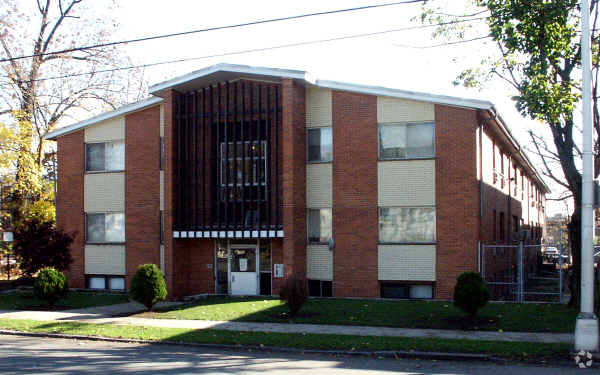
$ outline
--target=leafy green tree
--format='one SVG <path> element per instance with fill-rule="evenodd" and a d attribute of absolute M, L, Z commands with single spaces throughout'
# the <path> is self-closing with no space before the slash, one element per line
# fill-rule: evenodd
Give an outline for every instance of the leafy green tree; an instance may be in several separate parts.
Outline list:
<path fill-rule="evenodd" d="M 577 103 L 581 95 L 581 45 L 580 22 L 581 14 L 578 0 L 470 0 L 471 7 L 462 16 L 445 16 L 440 9 L 426 7 L 421 18 L 424 22 L 441 24 L 450 20 L 463 21 L 475 15 L 486 17 L 488 36 L 493 40 L 497 48 L 490 56 L 485 57 L 479 65 L 467 68 L 457 78 L 454 84 L 461 84 L 467 87 L 480 87 L 496 77 L 510 85 L 516 93 L 513 98 L 521 114 L 541 122 L 552 133 L 552 141 L 547 143 L 540 136 L 530 133 L 533 144 L 542 158 L 544 175 L 570 192 L 574 201 L 574 210 L 568 226 L 573 258 L 573 277 L 571 305 L 579 304 L 581 258 L 580 254 L 581 242 L 582 176 L 578 167 L 581 154 L 573 135 L 577 130 L 574 115 Z M 593 73 L 594 127 L 596 135 L 600 134 L 600 119 L 597 100 L 599 66 L 598 41 L 598 0 L 591 0 Z M 472 37 L 473 28 L 465 31 L 464 22 L 457 22 L 449 26 L 440 26 L 435 35 L 467 41 Z M 596 172 L 600 166 L 598 155 L 600 148 L 596 137 Z M 552 167 L 551 160 L 561 167 L 559 173 Z"/>

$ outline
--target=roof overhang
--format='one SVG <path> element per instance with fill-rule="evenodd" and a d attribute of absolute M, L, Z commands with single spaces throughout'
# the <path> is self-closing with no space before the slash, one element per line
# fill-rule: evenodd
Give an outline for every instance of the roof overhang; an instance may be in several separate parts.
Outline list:
<path fill-rule="evenodd" d="M 44 139 L 51 140 L 55 140 L 59 137 L 79 130 L 97 123 L 147 108 L 158 104 L 164 100 L 159 97 L 151 97 L 144 100 L 123 106 L 113 111 L 103 113 L 80 122 L 60 128 L 49 133 L 44 136 Z"/>
<path fill-rule="evenodd" d="M 199 70 L 159 83 L 149 86 L 149 93 L 158 96 L 164 97 L 167 90 L 173 90 L 181 92 L 186 92 L 192 90 L 238 79 L 248 78 L 253 80 L 268 81 L 279 81 L 286 78 L 298 80 L 305 82 L 314 82 L 307 72 L 303 71 L 262 67 L 256 67 L 243 65 L 225 64 L 217 64 L 203 69 Z"/>

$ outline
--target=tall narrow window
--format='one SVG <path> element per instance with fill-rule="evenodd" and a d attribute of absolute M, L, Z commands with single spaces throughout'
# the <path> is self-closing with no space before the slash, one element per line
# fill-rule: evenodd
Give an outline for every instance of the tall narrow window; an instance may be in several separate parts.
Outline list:
<path fill-rule="evenodd" d="M 496 210 L 493 210 L 493 222 L 492 226 L 493 236 L 493 241 L 497 241 L 497 214 Z"/>
<path fill-rule="evenodd" d="M 159 160 L 159 168 L 160 170 L 164 170 L 165 152 L 164 137 L 160 137 L 160 148 L 159 153 L 160 151 Z"/>
<path fill-rule="evenodd" d="M 320 209 L 309 209 L 308 212 L 307 222 L 308 232 L 308 241 L 314 243 L 327 243 L 331 237 L 332 231 L 332 212 L 330 208 L 324 208 Z"/>
<path fill-rule="evenodd" d="M 163 244 L 164 242 L 164 211 L 160 210 L 159 215 L 159 225 L 160 239 L 160 243 Z"/>
<path fill-rule="evenodd" d="M 496 161 L 496 148 L 495 141 L 493 141 L 492 144 L 492 161 L 493 183 L 494 185 L 497 181 Z"/>
<path fill-rule="evenodd" d="M 504 241 L 506 240 L 505 225 L 505 219 L 504 212 L 500 212 L 499 217 L 499 240 Z"/>
<path fill-rule="evenodd" d="M 409 123 L 379 124 L 379 156 L 380 160 L 410 159 L 425 158 L 430 158 L 435 156 L 434 136 L 435 130 L 435 125 L 430 121 L 425 123 Z"/>
<path fill-rule="evenodd" d="M 312 128 L 307 130 L 307 162 L 331 162 L 333 159 L 333 151 L 332 128 L 328 127 L 322 128 Z"/>

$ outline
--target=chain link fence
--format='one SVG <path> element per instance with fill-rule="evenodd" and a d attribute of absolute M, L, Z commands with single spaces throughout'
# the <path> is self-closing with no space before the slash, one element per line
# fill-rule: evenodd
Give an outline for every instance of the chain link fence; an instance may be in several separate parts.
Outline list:
<path fill-rule="evenodd" d="M 542 256 L 542 244 L 536 244 L 531 245 L 521 242 L 514 245 L 487 245 L 481 244 L 479 248 L 479 269 L 490 293 L 490 300 L 521 303 L 528 302 L 562 303 L 565 298 L 564 292 L 566 283 L 566 274 L 562 255 L 555 261 L 549 261 Z"/>

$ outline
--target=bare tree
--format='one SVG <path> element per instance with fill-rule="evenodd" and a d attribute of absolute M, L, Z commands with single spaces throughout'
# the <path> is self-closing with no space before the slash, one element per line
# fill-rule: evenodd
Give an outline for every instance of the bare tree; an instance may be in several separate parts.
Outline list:
<path fill-rule="evenodd" d="M 33 189 L 32 181 L 40 177 L 53 151 L 42 138 L 58 126 L 79 117 L 102 111 L 136 99 L 145 94 L 146 88 L 139 71 L 129 70 L 104 71 L 131 64 L 117 45 L 106 47 L 78 50 L 77 46 L 101 44 L 107 42 L 118 26 L 108 14 L 115 11 L 116 3 L 105 5 L 103 14 L 91 0 L 38 0 L 22 1 L 0 0 L 0 59 L 6 60 L 0 63 L 0 119 L 4 119 L 0 136 L 8 139 L 1 139 L 0 156 L 12 164 L 1 166 L 17 181 L 29 181 L 24 189 Z M 51 52 L 73 49 L 74 51 L 56 54 Z M 28 55 L 33 57 L 22 59 L 17 58 Z"/>

